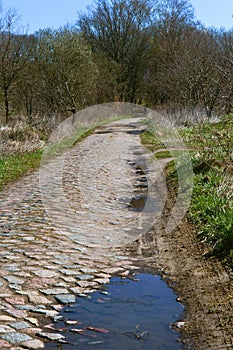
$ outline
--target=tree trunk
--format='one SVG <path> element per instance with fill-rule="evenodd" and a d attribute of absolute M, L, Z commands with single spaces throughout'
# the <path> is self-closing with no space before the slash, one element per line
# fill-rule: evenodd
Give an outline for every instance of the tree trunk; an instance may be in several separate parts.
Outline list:
<path fill-rule="evenodd" d="M 5 123 L 8 124 L 9 122 L 9 103 L 8 94 L 8 90 L 5 86 L 4 91 L 4 97 L 5 113 Z"/>

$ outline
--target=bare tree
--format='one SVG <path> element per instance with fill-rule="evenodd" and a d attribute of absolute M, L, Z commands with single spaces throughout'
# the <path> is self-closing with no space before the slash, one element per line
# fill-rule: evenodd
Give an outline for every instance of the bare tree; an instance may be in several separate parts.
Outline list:
<path fill-rule="evenodd" d="M 38 107 L 41 112 L 46 110 L 51 112 L 58 113 L 74 112 L 86 106 L 96 102 L 96 82 L 98 73 L 92 58 L 92 53 L 88 46 L 84 43 L 79 34 L 76 30 L 69 28 L 65 28 L 57 31 L 47 30 L 40 31 L 37 35 L 37 42 L 36 61 L 38 74 L 40 74 L 40 86 L 38 87 L 41 100 Z"/>
<path fill-rule="evenodd" d="M 22 114 L 27 116 L 29 124 L 32 124 L 32 118 L 35 111 L 35 107 L 39 98 L 38 91 L 38 87 L 41 81 L 36 58 L 37 44 L 36 37 L 32 34 L 30 35 L 24 35 L 23 39 L 24 47 L 24 54 L 26 58 L 24 65 L 21 70 L 19 78 L 17 82 L 14 86 L 11 96 L 11 102 L 14 112 L 18 114 Z"/>
<path fill-rule="evenodd" d="M 183 38 L 182 44 L 178 52 L 174 56 L 174 61 L 171 80 L 174 89 L 173 94 L 176 102 L 181 105 L 185 105 L 190 107 L 193 109 L 199 105 L 203 106 L 208 117 L 210 117 L 217 104 L 223 85 L 223 77 L 218 70 L 217 66 L 221 60 L 221 53 L 216 34 L 203 28 L 203 30 L 198 29 L 194 29 L 187 31 Z"/>
<path fill-rule="evenodd" d="M 8 124 L 10 113 L 10 95 L 14 86 L 20 78 L 20 73 L 24 66 L 27 59 L 24 49 L 24 35 L 20 35 L 17 25 L 18 18 L 15 11 L 9 11 L 0 18 L 0 91 L 3 97 L 4 102 L 5 116 L 5 120 Z"/>
<path fill-rule="evenodd" d="M 150 25 L 151 8 L 149 0 L 97 0 L 95 8 L 87 14 L 81 15 L 78 20 L 78 28 L 87 42 L 91 45 L 93 52 L 108 60 L 109 73 L 113 75 L 112 83 L 113 87 L 112 95 L 122 101 L 135 101 L 147 61 L 149 29 Z"/>
<path fill-rule="evenodd" d="M 229 30 L 231 31 L 221 33 L 220 38 L 221 51 L 222 59 L 219 63 L 217 67 L 224 80 L 224 82 L 220 102 L 221 111 L 228 114 L 233 111 L 233 83 L 232 79 L 233 73 L 233 30 Z"/>
<path fill-rule="evenodd" d="M 163 104 L 175 99 L 174 93 L 175 89 L 174 82 L 174 69 L 175 57 L 177 58 L 181 50 L 184 37 L 186 32 L 191 28 L 195 28 L 194 17 L 194 11 L 189 1 L 187 0 L 158 0 L 153 10 L 153 24 L 152 28 L 150 51 L 149 68 L 145 77 L 144 83 L 145 93 L 148 103 L 153 105 L 158 104 Z"/>

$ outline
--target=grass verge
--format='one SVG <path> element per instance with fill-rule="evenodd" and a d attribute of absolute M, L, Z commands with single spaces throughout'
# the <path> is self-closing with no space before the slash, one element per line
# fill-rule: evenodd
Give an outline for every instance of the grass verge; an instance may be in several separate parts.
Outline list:
<path fill-rule="evenodd" d="M 209 248 L 209 254 L 217 257 L 225 264 L 233 268 L 233 165 L 232 167 L 233 155 L 232 143 L 233 137 L 233 123 L 232 116 L 227 116 L 215 123 L 206 123 L 199 125 L 192 125 L 180 128 L 179 133 L 190 152 L 194 173 L 194 183 L 192 201 L 187 216 L 190 222 L 195 225 L 199 238 L 207 243 Z M 160 144 L 148 131 L 142 137 L 142 142 L 153 151 L 164 146 Z M 167 173 L 169 177 L 169 181 L 173 180 L 174 186 L 177 184 L 174 164 L 169 164 L 167 168 Z M 164 156 L 168 156 L 167 152 L 164 152 Z"/>
<path fill-rule="evenodd" d="M 42 150 L 36 150 L 38 151 L 13 154 L 6 156 L 0 157 L 0 189 L 5 185 L 10 182 L 15 180 L 24 174 L 38 167 L 39 167 L 41 159 L 42 154 Z"/>

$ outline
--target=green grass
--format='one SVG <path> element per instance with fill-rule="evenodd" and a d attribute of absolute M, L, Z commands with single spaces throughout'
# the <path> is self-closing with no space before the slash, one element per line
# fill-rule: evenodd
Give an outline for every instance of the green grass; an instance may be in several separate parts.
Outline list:
<path fill-rule="evenodd" d="M 29 171 L 38 167 L 39 167 L 41 159 L 42 154 L 42 150 L 38 150 L 34 152 L 21 153 L 5 156 L 0 158 L 0 189 L 5 185 L 8 183 L 17 179 L 24 174 L 28 173 Z"/>
<path fill-rule="evenodd" d="M 189 220 L 197 227 L 200 239 L 204 240 L 210 244 L 210 248 L 209 253 L 215 255 L 223 262 L 233 267 L 233 166 L 232 168 L 233 154 L 232 142 L 233 138 L 233 121 L 232 116 L 226 116 L 220 121 L 214 124 L 206 123 L 197 127 L 183 129 L 181 133 L 188 147 L 192 148 L 192 158 L 194 173 L 194 185 L 192 203 L 188 215 Z"/>
<path fill-rule="evenodd" d="M 62 140 L 62 141 L 51 146 L 49 146 L 42 150 L 42 149 L 32 152 L 18 153 L 7 155 L 0 157 L 0 190 L 5 185 L 10 182 L 17 180 L 21 176 L 28 173 L 33 170 L 40 166 L 43 154 L 46 152 L 46 160 L 50 159 L 58 154 L 63 151 L 68 149 L 88 136 L 95 130 L 96 125 L 95 127 L 90 127 L 80 128 L 75 136 Z"/>
<path fill-rule="evenodd" d="M 145 132 L 141 134 L 141 140 L 145 147 L 146 147 L 152 152 L 153 152 L 159 149 L 164 147 L 154 135 L 149 131 L 145 131 Z"/>
<path fill-rule="evenodd" d="M 226 265 L 233 267 L 233 168 L 232 164 L 233 158 L 233 150 L 232 146 L 233 134 L 233 123 L 232 116 L 225 116 L 221 121 L 214 123 L 205 123 L 201 125 L 192 125 L 180 128 L 179 133 L 190 152 L 194 173 L 194 182 L 192 202 L 187 216 L 190 222 L 195 225 L 200 239 L 206 241 L 209 247 L 209 254 L 217 257 Z M 164 147 L 159 144 L 149 133 L 145 133 L 142 139 L 143 143 L 151 149 Z M 176 179 L 174 164 L 168 164 L 168 175 Z M 167 152 L 159 156 L 168 156 Z M 178 182 L 173 181 L 174 184 Z"/>

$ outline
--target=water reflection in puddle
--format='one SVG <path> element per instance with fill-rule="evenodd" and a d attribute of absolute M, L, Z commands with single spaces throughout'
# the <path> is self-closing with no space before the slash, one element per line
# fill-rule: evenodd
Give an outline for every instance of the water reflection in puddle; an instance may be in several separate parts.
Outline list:
<path fill-rule="evenodd" d="M 136 196 L 132 198 L 128 206 L 128 209 L 135 211 L 142 212 L 144 208 L 146 203 L 147 197 L 148 196 L 138 195 L 140 196 Z"/>
<path fill-rule="evenodd" d="M 176 302 L 176 296 L 173 292 L 160 277 L 149 274 L 143 274 L 136 275 L 136 279 L 123 279 L 116 277 L 111 279 L 110 284 L 106 286 L 102 291 L 98 291 L 90 295 L 90 298 L 86 298 L 78 297 L 76 303 L 65 308 L 62 314 L 64 320 L 56 323 L 55 327 L 60 330 L 63 329 L 62 333 L 70 344 L 47 343 L 46 349 L 61 349 L 68 350 L 72 349 L 131 350 L 143 349 L 148 350 L 174 350 L 183 348 L 181 343 L 177 342 L 178 333 L 172 331 L 169 327 L 169 323 L 175 322 L 181 317 L 183 310 L 183 306 Z M 67 325 L 67 319 L 70 324 L 73 320 L 79 323 Z"/>

